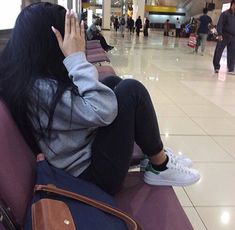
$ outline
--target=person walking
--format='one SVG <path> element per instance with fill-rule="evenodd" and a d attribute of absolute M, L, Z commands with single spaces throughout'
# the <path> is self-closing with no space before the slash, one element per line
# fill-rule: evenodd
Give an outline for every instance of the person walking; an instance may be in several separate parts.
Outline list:
<path fill-rule="evenodd" d="M 218 73 L 220 69 L 220 60 L 225 47 L 227 47 L 227 63 L 228 73 L 231 74 L 235 74 L 234 72 L 235 60 L 235 0 L 232 0 L 231 3 L 230 9 L 229 9 L 221 14 L 217 25 L 218 40 L 214 54 L 213 60 L 213 64 L 215 73 Z"/>
<path fill-rule="evenodd" d="M 198 50 L 201 45 L 201 54 L 203 57 L 205 49 L 208 35 L 209 25 L 212 24 L 212 19 L 207 14 L 208 11 L 205 7 L 203 10 L 203 15 L 199 18 L 197 28 L 197 43 L 195 48 L 195 52 L 198 53 Z"/>
<path fill-rule="evenodd" d="M 144 28 L 144 36 L 147 37 L 148 37 L 148 30 L 150 26 L 150 22 L 148 18 L 145 19 Z"/>
<path fill-rule="evenodd" d="M 130 17 L 127 23 L 128 28 L 131 36 L 132 33 L 134 33 L 134 24 L 135 24 L 133 19 L 134 18 Z"/>
<path fill-rule="evenodd" d="M 135 23 L 136 31 L 137 36 L 139 36 L 140 30 L 142 27 L 142 21 L 140 16 L 139 16 Z"/>
<path fill-rule="evenodd" d="M 125 26 L 126 24 L 125 16 L 124 15 L 120 18 L 120 22 L 119 25 L 120 23 L 120 28 L 121 36 L 124 37 Z"/>
<path fill-rule="evenodd" d="M 117 31 L 119 28 L 119 21 L 117 15 L 114 20 L 114 28 L 116 32 L 117 32 Z"/>

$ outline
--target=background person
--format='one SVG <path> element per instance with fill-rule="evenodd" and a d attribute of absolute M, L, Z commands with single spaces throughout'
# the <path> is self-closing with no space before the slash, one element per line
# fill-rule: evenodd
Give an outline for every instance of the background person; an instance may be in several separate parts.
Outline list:
<path fill-rule="evenodd" d="M 114 26 L 116 33 L 119 28 L 119 21 L 117 16 L 116 15 L 114 22 Z"/>
<path fill-rule="evenodd" d="M 169 20 L 170 19 L 167 19 L 164 24 L 164 36 L 169 36 L 170 27 Z"/>
<path fill-rule="evenodd" d="M 123 15 L 120 19 L 120 24 L 119 22 L 120 28 L 121 36 L 124 37 L 125 26 L 126 26 L 125 16 Z"/>
<path fill-rule="evenodd" d="M 99 40 L 102 47 L 105 51 L 109 51 L 113 49 L 114 47 L 107 44 L 107 43 L 103 35 L 101 34 L 100 21 L 101 20 L 97 19 L 87 28 L 86 33 L 88 41 L 89 40 Z"/>
<path fill-rule="evenodd" d="M 201 54 L 203 57 L 205 49 L 208 35 L 209 27 L 212 23 L 212 19 L 207 14 L 208 11 L 205 7 L 203 10 L 203 15 L 199 18 L 197 28 L 198 28 L 197 30 L 198 40 L 199 40 L 197 44 L 195 49 L 196 53 L 197 53 L 200 46 L 201 46 Z"/>
<path fill-rule="evenodd" d="M 228 73 L 233 74 L 235 74 L 234 72 L 235 60 L 235 0 L 232 0 L 231 3 L 230 9 L 229 9 L 221 14 L 217 25 L 218 40 L 214 54 L 213 60 L 213 64 L 215 73 L 218 73 L 220 68 L 220 60 L 225 47 L 227 47 L 227 63 Z"/>
<path fill-rule="evenodd" d="M 179 18 L 176 19 L 176 24 L 175 25 L 176 31 L 175 35 L 176 37 L 180 37 L 181 28 L 181 24 Z"/>
<path fill-rule="evenodd" d="M 142 27 L 142 20 L 140 16 L 139 16 L 135 23 L 136 33 L 137 36 L 139 36 L 140 30 Z"/>
<path fill-rule="evenodd" d="M 148 30 L 150 26 L 150 22 L 148 18 L 145 19 L 144 27 L 144 31 L 142 32 L 144 32 L 144 36 L 147 37 L 148 37 Z"/>
<path fill-rule="evenodd" d="M 132 17 L 129 17 L 129 19 L 127 23 L 128 29 L 130 33 L 130 36 L 133 32 L 134 34 L 134 25 L 135 23 Z"/>

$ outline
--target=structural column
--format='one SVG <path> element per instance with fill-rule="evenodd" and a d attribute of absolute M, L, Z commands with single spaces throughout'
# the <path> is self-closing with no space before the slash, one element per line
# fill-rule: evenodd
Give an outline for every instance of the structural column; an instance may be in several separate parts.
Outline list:
<path fill-rule="evenodd" d="M 102 27 L 103 29 L 107 29 L 110 30 L 110 25 L 111 9 L 111 0 L 103 0 L 103 7 L 102 5 L 103 12 L 102 23 Z"/>
<path fill-rule="evenodd" d="M 135 20 L 140 16 L 142 20 L 142 22 L 143 22 L 145 11 L 145 1 L 143 0 L 133 0 L 133 19 Z"/>

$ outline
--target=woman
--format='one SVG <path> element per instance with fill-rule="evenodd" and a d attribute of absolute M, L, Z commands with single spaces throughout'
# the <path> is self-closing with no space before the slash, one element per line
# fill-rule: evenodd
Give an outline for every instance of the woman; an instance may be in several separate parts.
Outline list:
<path fill-rule="evenodd" d="M 186 159 L 177 157 L 169 150 L 164 151 L 153 106 L 149 94 L 142 84 L 135 80 L 122 80 L 117 77 L 107 77 L 102 84 L 98 79 L 97 69 L 87 61 L 84 53 L 85 49 L 84 28 L 83 23 L 79 24 L 73 12 L 67 12 L 60 6 L 48 3 L 36 3 L 24 8 L 18 17 L 11 37 L 0 58 L 0 98 L 5 101 L 26 141 L 35 153 L 42 152 L 46 155 L 47 160 L 54 166 L 65 170 L 74 176 L 83 178 L 96 184 L 110 194 L 117 192 L 127 174 L 135 140 L 150 160 L 145 173 L 145 181 L 150 184 L 175 185 L 188 185 L 196 182 L 200 177 L 197 171 L 182 165 L 188 163 Z M 105 85 L 113 86 L 113 90 Z"/>

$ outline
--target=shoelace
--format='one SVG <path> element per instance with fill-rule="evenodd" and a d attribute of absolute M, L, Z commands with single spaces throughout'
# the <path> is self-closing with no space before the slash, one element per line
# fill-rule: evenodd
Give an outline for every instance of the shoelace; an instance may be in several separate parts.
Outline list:
<path fill-rule="evenodd" d="M 170 166 L 180 172 L 189 174 L 193 174 L 191 170 L 190 169 L 179 164 L 175 158 L 170 158 L 170 161 L 172 165 Z"/>
<path fill-rule="evenodd" d="M 179 158 L 179 156 L 175 155 L 171 149 L 169 148 L 165 148 L 164 151 L 166 154 L 172 158 L 175 158 L 173 159 L 178 160 Z"/>

